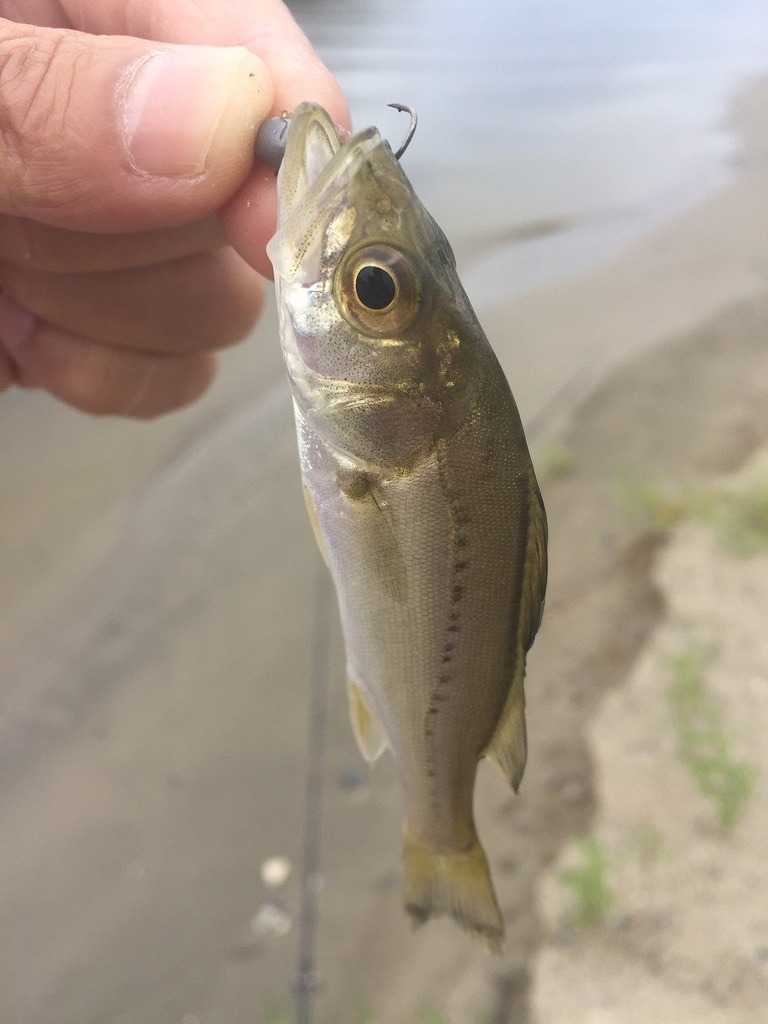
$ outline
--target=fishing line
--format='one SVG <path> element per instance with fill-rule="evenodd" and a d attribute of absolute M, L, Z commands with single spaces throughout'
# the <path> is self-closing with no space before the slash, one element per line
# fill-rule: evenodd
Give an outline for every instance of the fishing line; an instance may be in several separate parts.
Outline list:
<path fill-rule="evenodd" d="M 305 802 L 303 822 L 302 864 L 300 879 L 300 907 L 298 933 L 298 949 L 295 986 L 297 1024 L 312 1024 L 318 983 L 316 968 L 316 939 L 317 933 L 323 808 L 324 768 L 330 671 L 331 610 L 334 604 L 329 585 L 329 577 L 324 565 L 317 564 L 313 605 L 313 630 L 310 648 L 311 666 L 305 785 Z"/>

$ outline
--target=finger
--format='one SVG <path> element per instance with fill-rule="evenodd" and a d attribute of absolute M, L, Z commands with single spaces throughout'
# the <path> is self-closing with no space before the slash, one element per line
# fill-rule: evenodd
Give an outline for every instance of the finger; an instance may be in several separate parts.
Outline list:
<path fill-rule="evenodd" d="M 273 275 L 273 268 L 266 251 L 267 243 L 275 232 L 277 211 L 276 179 L 272 171 L 257 166 L 251 176 L 233 198 L 218 213 L 229 242 L 240 255 L 245 260 L 264 277 L 271 279 Z"/>
<path fill-rule="evenodd" d="M 269 68 L 274 84 L 273 114 L 292 109 L 302 100 L 313 100 L 321 104 L 338 124 L 349 128 L 349 114 L 345 100 L 337 82 L 320 60 L 284 4 L 277 0 L 136 0 L 128 7 L 123 0 L 102 0 L 100 4 L 83 5 L 70 0 L 64 0 L 63 6 L 77 26 L 95 32 L 128 32 L 174 42 L 227 45 L 244 44 L 263 59 Z M 264 249 L 275 228 L 276 210 L 274 173 L 258 164 L 240 190 L 223 208 L 221 216 L 230 241 L 247 261 L 266 277 L 272 277 L 272 268 Z"/>
<path fill-rule="evenodd" d="M 0 20 L 0 125 L 4 142 L 0 159 L 0 211 L 75 230 L 94 232 L 139 231 L 197 220 L 212 212 L 236 191 L 251 169 L 254 134 L 273 104 L 271 79 L 263 62 L 244 48 L 181 47 L 122 37 L 96 37 L 69 30 L 47 29 Z"/>
<path fill-rule="evenodd" d="M 19 305 L 41 318 L 71 333 L 97 339 L 105 344 L 146 351 L 180 353 L 226 346 L 240 340 L 250 331 L 261 310 L 263 287 L 259 276 L 230 248 L 218 252 L 194 256 L 155 267 L 137 268 L 96 275 L 29 272 L 6 265 L 0 266 L 0 283 L 4 292 Z"/>
<path fill-rule="evenodd" d="M 108 271 L 137 266 L 148 266 L 223 247 L 227 242 L 221 220 L 213 215 L 186 225 L 154 231 L 117 235 L 76 232 L 17 217 L 0 217 L 0 260 L 31 270 L 44 270 L 56 273 L 79 273 Z"/>
<path fill-rule="evenodd" d="M 18 22 L 51 27 L 68 27 L 70 23 L 57 0 L 0 0 L 0 17 Z"/>
<path fill-rule="evenodd" d="M 207 390 L 215 375 L 215 358 L 206 353 L 178 356 L 164 356 L 110 348 L 39 322 L 16 352 L 19 382 L 23 386 L 43 388 L 66 403 L 84 412 L 99 415 L 118 415 L 139 418 L 152 418 L 190 404 Z M 2 332 L 3 310 L 8 301 L 0 298 L 0 332 Z"/>
<path fill-rule="evenodd" d="M 291 110 L 302 100 L 313 100 L 323 105 L 338 123 L 348 125 L 348 112 L 343 95 L 335 79 L 321 61 L 284 3 L 279 0 L 134 0 L 129 5 L 123 0 L 101 0 L 97 3 L 84 4 L 79 0 L 63 0 L 61 5 L 77 28 L 96 33 L 122 33 L 176 43 L 203 44 L 222 46 L 246 46 L 267 64 L 275 86 L 273 111 Z"/>

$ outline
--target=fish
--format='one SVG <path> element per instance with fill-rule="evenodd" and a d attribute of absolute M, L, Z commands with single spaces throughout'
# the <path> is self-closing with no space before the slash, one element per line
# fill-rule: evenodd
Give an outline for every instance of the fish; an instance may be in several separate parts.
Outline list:
<path fill-rule="evenodd" d="M 547 579 L 547 517 L 521 421 L 509 384 L 460 282 L 453 250 L 440 227 L 422 204 L 389 144 L 373 126 L 348 137 L 319 104 L 301 103 L 292 114 L 277 182 L 277 231 L 267 247 L 274 271 L 281 345 L 293 400 L 301 473 L 309 520 L 335 586 L 346 651 L 348 704 L 353 731 L 364 758 L 372 764 L 388 749 L 395 759 L 403 799 L 403 903 L 415 925 L 445 914 L 498 951 L 503 943 L 504 924 L 485 853 L 474 825 L 473 800 L 479 760 L 493 758 L 515 792 L 523 779 L 527 755 L 524 679 L 527 655 L 541 623 Z"/>

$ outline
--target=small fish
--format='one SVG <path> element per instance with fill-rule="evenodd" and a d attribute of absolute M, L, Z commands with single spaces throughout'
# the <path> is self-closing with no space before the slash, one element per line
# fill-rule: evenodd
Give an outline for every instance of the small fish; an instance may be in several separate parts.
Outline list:
<path fill-rule="evenodd" d="M 503 941 L 504 925 L 473 815 L 473 794 L 479 759 L 491 756 L 517 791 L 526 763 L 524 665 L 542 617 L 547 571 L 546 515 L 517 408 L 504 375 L 460 283 L 449 242 L 416 195 L 390 147 L 373 127 L 345 140 L 322 108 L 305 102 L 293 113 L 278 179 L 278 229 L 268 249 L 274 267 L 282 345 L 292 391 L 306 504 L 318 543 L 335 582 L 346 646 L 350 716 L 359 747 L 370 763 L 390 748 L 398 769 L 404 801 L 404 904 L 416 923 L 445 913 L 498 949 Z"/>

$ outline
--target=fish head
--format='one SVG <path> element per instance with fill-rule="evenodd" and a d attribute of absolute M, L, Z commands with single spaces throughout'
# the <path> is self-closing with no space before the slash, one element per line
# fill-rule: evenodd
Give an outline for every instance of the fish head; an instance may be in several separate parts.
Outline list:
<path fill-rule="evenodd" d="M 345 138 L 320 106 L 305 102 L 293 114 L 278 180 L 278 228 L 267 249 L 274 268 L 283 349 L 295 401 L 302 415 L 325 441 L 351 459 L 392 469 L 408 469 L 467 415 L 473 360 L 483 336 L 457 276 L 454 255 L 441 229 L 419 200 L 390 147 L 374 127 Z"/>

